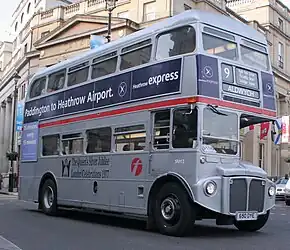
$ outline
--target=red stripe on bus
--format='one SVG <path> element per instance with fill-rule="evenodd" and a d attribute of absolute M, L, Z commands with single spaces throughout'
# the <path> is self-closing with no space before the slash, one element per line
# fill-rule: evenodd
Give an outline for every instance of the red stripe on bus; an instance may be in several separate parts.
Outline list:
<path fill-rule="evenodd" d="M 205 103 L 215 105 L 231 108 L 254 113 L 261 114 L 269 116 L 276 117 L 276 112 L 259 108 L 252 107 L 241 104 L 225 101 L 223 101 L 206 97 L 198 97 L 196 98 L 197 102 Z"/>
<path fill-rule="evenodd" d="M 184 98 L 171 100 L 152 103 L 135 106 L 119 109 L 86 115 L 70 118 L 49 122 L 45 122 L 39 125 L 40 128 L 50 127 L 55 126 L 59 126 L 71 123 L 89 120 L 124 114 L 132 112 L 154 109 L 172 106 L 184 104 L 200 102 L 203 103 L 215 105 L 236 109 L 265 115 L 275 117 L 276 113 L 272 111 L 265 110 L 258 108 L 250 107 L 240 104 L 233 103 L 214 99 L 205 97 L 192 97 L 190 98 Z"/>
<path fill-rule="evenodd" d="M 57 121 L 49 122 L 41 124 L 40 125 L 39 127 L 42 128 L 46 127 L 62 125 L 70 123 L 88 120 L 118 115 L 124 114 L 132 112 L 141 111 L 150 109 L 154 109 L 164 107 L 172 106 L 189 103 L 190 102 L 196 102 L 195 98 L 181 98 L 183 99 L 179 99 L 164 101 L 153 103 L 146 104 L 119 109 L 114 110 L 110 111 L 106 111 L 82 116 L 65 119 Z"/>

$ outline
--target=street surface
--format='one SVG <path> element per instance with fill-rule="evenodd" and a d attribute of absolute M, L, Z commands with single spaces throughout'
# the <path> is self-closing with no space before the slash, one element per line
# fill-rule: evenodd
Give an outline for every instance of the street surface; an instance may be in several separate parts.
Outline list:
<path fill-rule="evenodd" d="M 215 226 L 214 221 L 206 221 L 198 222 L 195 230 L 190 237 L 181 238 L 169 237 L 145 230 L 145 224 L 141 222 L 94 215 L 88 215 L 78 212 L 65 212 L 58 217 L 52 217 L 46 216 L 36 210 L 36 205 L 20 201 L 14 196 L 0 194 L 0 250 L 67 250 L 92 250 L 144 250 L 153 249 L 160 250 L 164 249 L 169 250 L 185 250 L 189 249 L 194 250 L 255 250 L 259 249 L 268 250 L 284 250 L 289 248 L 290 242 L 290 207 L 286 207 L 283 202 L 278 202 L 276 207 L 272 211 L 270 219 L 268 223 L 260 232 L 252 233 L 241 233 L 232 226 L 225 226 L 221 227 Z"/>

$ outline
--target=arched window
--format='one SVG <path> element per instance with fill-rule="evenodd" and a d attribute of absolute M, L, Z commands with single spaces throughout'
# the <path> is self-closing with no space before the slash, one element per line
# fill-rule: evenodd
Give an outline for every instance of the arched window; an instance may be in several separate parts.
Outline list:
<path fill-rule="evenodd" d="M 24 15 L 24 13 L 22 13 L 21 16 L 21 23 L 23 23 Z"/>
<path fill-rule="evenodd" d="M 16 22 L 15 27 L 15 33 L 17 31 L 18 23 L 19 22 Z"/>
<path fill-rule="evenodd" d="M 29 3 L 27 7 L 27 14 L 29 14 L 31 5 L 31 3 Z"/>

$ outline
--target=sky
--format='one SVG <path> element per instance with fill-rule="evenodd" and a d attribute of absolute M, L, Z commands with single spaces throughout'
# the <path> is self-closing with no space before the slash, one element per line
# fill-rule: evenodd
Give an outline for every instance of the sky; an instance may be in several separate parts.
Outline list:
<path fill-rule="evenodd" d="M 10 29 L 10 25 L 12 21 L 12 15 L 17 6 L 20 2 L 22 0 L 8 0 L 10 1 L 5 1 L 5 6 L 4 9 L 2 4 L 2 8 L 0 10 L 0 41 L 10 41 L 13 39 L 9 34 Z M 287 5 L 290 10 L 290 0 L 279 0 L 282 2 L 286 5 Z"/>
<path fill-rule="evenodd" d="M 9 27 L 12 21 L 12 15 L 14 11 L 17 7 L 20 2 L 20 0 L 8 0 L 10 1 L 5 1 L 5 6 L 3 9 L 3 4 L 1 9 L 0 7 L 0 41 L 11 40 L 11 38 L 9 38 L 9 33 L 10 27 Z M 3 0 L 2 1 L 4 2 Z"/>

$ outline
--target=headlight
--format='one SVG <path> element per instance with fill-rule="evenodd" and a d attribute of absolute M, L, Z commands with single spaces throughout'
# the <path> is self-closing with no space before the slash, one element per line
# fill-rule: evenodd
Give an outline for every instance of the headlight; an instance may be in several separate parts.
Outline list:
<path fill-rule="evenodd" d="M 216 183 L 212 181 L 208 182 L 207 182 L 205 186 L 205 193 L 208 195 L 213 195 L 215 192 L 217 188 Z"/>
<path fill-rule="evenodd" d="M 275 193 L 275 188 L 276 187 L 273 186 L 269 187 L 268 192 L 269 196 L 272 197 Z"/>

